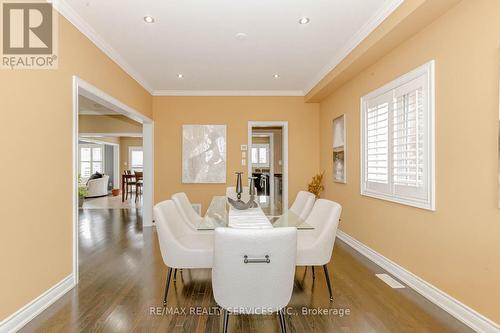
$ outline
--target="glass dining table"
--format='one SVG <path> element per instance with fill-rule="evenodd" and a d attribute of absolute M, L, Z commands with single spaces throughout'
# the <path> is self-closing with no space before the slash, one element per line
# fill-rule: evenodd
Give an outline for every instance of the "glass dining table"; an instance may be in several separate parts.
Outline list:
<path fill-rule="evenodd" d="M 244 211 L 238 211 L 228 203 L 227 197 L 223 196 L 214 196 L 205 215 L 196 226 L 198 230 L 213 230 L 218 227 L 231 227 L 231 221 L 236 219 L 240 221 L 248 220 L 248 223 L 252 223 L 252 220 L 257 219 L 262 216 L 265 216 L 269 222 L 270 227 L 295 227 L 299 230 L 311 230 L 315 228 L 307 223 L 296 214 L 289 210 L 284 211 L 281 215 L 277 216 L 271 214 L 272 210 L 264 209 L 261 206 Z M 256 197 L 256 203 L 265 202 L 265 200 L 259 200 L 259 197 Z M 248 214 L 248 217 L 244 217 Z M 243 222 L 237 222 L 241 224 Z"/>

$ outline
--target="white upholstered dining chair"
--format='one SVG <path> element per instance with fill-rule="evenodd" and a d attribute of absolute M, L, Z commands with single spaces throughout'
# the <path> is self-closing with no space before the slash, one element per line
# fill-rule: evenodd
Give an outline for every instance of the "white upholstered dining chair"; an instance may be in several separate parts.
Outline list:
<path fill-rule="evenodd" d="M 314 230 L 302 230 L 298 233 L 297 246 L 297 266 L 313 266 L 313 279 L 314 277 L 314 266 L 323 266 L 326 281 L 330 296 L 330 301 L 334 300 L 327 266 L 331 259 L 338 225 L 342 208 L 338 203 L 329 200 L 319 199 L 315 203 L 311 212 L 305 222 L 314 227 Z"/>
<path fill-rule="evenodd" d="M 184 192 L 174 193 L 171 198 L 174 202 L 184 220 L 188 225 L 190 227 L 194 230 L 196 230 L 198 224 L 201 222 L 202 218 L 194 209 L 186 194 Z"/>
<path fill-rule="evenodd" d="M 294 202 L 289 210 L 291 211 L 304 220 L 308 217 L 313 207 L 316 198 L 314 194 L 307 191 L 299 191 Z"/>
<path fill-rule="evenodd" d="M 227 332 L 229 313 L 242 314 L 265 314 L 278 312 L 282 332 L 286 332 L 286 325 L 282 309 L 289 303 L 292 294 L 295 270 L 297 245 L 297 228 L 252 229 L 216 228 L 215 232 L 213 265 L 212 272 L 212 287 L 215 299 L 218 305 L 222 307 L 224 316 L 223 325 L 223 333 Z"/>
<path fill-rule="evenodd" d="M 168 292 L 172 271 L 172 269 L 183 269 L 212 268 L 213 250 L 213 234 L 198 233 L 186 225 L 176 206 L 172 200 L 167 200 L 154 205 L 154 216 L 162 258 L 165 264 L 168 268 L 166 282 L 163 304 L 166 305 Z"/>

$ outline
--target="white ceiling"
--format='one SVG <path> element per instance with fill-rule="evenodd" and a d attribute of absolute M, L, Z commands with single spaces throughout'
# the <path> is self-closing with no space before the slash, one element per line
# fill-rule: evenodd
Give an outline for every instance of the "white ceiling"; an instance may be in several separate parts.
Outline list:
<path fill-rule="evenodd" d="M 120 114 L 86 97 L 82 95 L 79 95 L 78 104 L 79 110 L 79 114 L 82 115 L 120 115 Z"/>
<path fill-rule="evenodd" d="M 185 0 L 105 0 L 59 0 L 54 3 L 55 7 L 151 93 L 159 95 L 302 95 L 306 93 L 404 0 Z M 142 18 L 147 15 L 153 16 L 156 22 L 148 25 Z M 310 17 L 310 23 L 305 25 L 297 24 L 300 17 Z M 249 36 L 244 40 L 239 40 L 234 36 L 241 31 Z M 182 80 L 177 77 L 178 73 L 184 74 Z M 279 79 L 272 78 L 275 73 L 280 75 Z"/>

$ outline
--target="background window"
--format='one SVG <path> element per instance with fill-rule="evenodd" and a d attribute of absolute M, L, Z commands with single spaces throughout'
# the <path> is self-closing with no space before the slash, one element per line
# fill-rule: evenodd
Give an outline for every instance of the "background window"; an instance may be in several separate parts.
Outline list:
<path fill-rule="evenodd" d="M 103 169 L 104 151 L 103 146 L 99 145 L 79 145 L 79 161 L 80 159 L 79 167 L 79 172 L 82 178 L 89 178 L 91 174 L 98 172 L 103 174 Z"/>
<path fill-rule="evenodd" d="M 270 153 L 270 148 L 269 144 L 253 144 L 251 150 L 251 157 L 252 165 L 256 167 L 269 167 L 270 165 L 269 157 Z"/>
<path fill-rule="evenodd" d="M 135 171 L 143 171 L 143 148 L 141 147 L 129 147 L 129 166 L 130 170 Z"/>
<path fill-rule="evenodd" d="M 362 179 L 361 194 L 423 208 L 434 210 L 434 90 L 433 86 L 434 76 L 434 62 L 429 62 L 380 88 L 362 98 Z"/>

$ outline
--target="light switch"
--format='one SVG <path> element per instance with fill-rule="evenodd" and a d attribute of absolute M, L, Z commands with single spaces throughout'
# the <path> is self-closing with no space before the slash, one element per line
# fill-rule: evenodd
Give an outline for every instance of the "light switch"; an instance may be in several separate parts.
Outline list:
<path fill-rule="evenodd" d="M 246 157 L 246 153 L 244 150 L 242 153 L 242 158 L 245 159 Z"/>
<path fill-rule="evenodd" d="M 246 165 L 246 159 L 242 159 L 241 161 L 241 165 L 244 166 Z"/>

